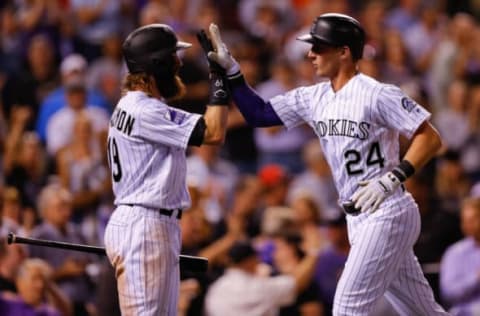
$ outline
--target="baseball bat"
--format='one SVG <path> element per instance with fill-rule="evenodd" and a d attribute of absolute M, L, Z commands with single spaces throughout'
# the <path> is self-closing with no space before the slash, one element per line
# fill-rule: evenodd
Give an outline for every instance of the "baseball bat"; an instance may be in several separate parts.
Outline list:
<path fill-rule="evenodd" d="M 14 233 L 10 232 L 7 238 L 7 244 L 19 243 L 26 244 L 49 247 L 63 249 L 92 253 L 100 255 L 106 255 L 106 251 L 104 247 L 93 246 L 89 245 L 79 244 L 64 242 L 57 241 L 23 237 L 17 236 Z M 203 257 L 184 255 L 179 255 L 179 263 L 181 271 L 200 272 L 205 272 L 208 267 L 208 259 Z"/>

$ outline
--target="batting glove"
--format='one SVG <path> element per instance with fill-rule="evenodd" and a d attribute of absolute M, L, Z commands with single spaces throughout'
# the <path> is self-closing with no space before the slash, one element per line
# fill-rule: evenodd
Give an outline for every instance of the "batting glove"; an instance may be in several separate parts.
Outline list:
<path fill-rule="evenodd" d="M 353 194 L 352 199 L 353 203 L 355 203 L 355 209 L 360 209 L 362 213 L 368 211 L 371 213 L 375 212 L 381 203 L 397 189 L 401 184 L 401 180 L 391 172 L 388 172 L 381 177 L 377 179 L 359 182 L 360 188 Z"/>
<path fill-rule="evenodd" d="M 231 76 L 240 73 L 240 67 L 237 61 L 233 58 L 224 42 L 222 41 L 219 29 L 216 24 L 211 23 L 209 27 L 210 37 L 215 50 L 208 53 L 208 58 L 218 64 L 224 68 L 227 76 Z"/>

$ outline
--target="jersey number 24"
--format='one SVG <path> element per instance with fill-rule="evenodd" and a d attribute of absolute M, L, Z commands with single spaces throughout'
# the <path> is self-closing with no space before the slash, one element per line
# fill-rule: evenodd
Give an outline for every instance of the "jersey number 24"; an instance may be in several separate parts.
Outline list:
<path fill-rule="evenodd" d="M 362 159 L 361 154 L 359 151 L 351 149 L 344 152 L 344 158 L 347 160 L 346 167 L 348 175 L 362 174 L 365 170 L 359 165 Z M 366 167 L 378 164 L 382 169 L 384 165 L 384 159 L 381 154 L 380 146 L 378 142 L 373 142 L 368 152 L 366 159 Z"/>

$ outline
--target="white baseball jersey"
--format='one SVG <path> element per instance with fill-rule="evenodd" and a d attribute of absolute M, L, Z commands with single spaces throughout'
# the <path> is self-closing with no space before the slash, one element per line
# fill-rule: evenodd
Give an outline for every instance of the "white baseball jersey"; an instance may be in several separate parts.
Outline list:
<path fill-rule="evenodd" d="M 333 92 L 330 82 L 323 82 L 313 86 L 297 88 L 285 94 L 272 98 L 270 102 L 278 115 L 288 129 L 305 122 L 312 126 L 319 138 L 323 151 L 332 171 L 341 202 L 348 201 L 357 189 L 359 181 L 380 177 L 399 163 L 399 132 L 410 139 L 419 126 L 430 117 L 430 113 L 404 94 L 398 87 L 381 83 L 363 74 L 358 74 L 351 78 L 339 91 Z M 424 277 L 412 249 L 420 230 L 420 218 L 417 206 L 410 194 L 399 188 L 383 202 L 374 214 L 365 213 L 355 216 L 347 215 L 348 231 L 351 248 L 344 270 L 338 284 L 334 301 L 333 315 L 368 315 L 383 294 L 401 315 L 447 315 L 434 299 L 433 293 Z"/>
<path fill-rule="evenodd" d="M 144 93 L 139 91 L 129 91 L 119 102 L 111 117 L 108 138 L 109 163 L 112 171 L 113 189 L 115 196 L 115 205 L 126 204 L 142 205 L 148 208 L 184 209 L 190 206 L 190 199 L 186 185 L 186 156 L 185 152 L 191 134 L 198 120 L 202 116 L 169 107 L 157 99 L 148 96 Z"/>
<path fill-rule="evenodd" d="M 300 124 L 306 122 L 314 129 L 319 138 L 325 156 L 331 168 L 341 202 L 348 200 L 356 190 L 359 181 L 378 177 L 390 170 L 399 163 L 399 144 L 398 140 L 399 132 L 409 139 L 421 123 L 428 119 L 430 115 L 426 110 L 404 94 L 399 88 L 392 85 L 382 84 L 372 78 L 362 74 L 357 74 L 346 85 L 336 92 L 332 90 L 330 82 L 322 82 L 313 86 L 299 88 L 270 100 L 273 107 L 287 128 L 291 128 Z"/>
<path fill-rule="evenodd" d="M 177 314 L 177 306 L 179 291 L 179 259 L 181 244 L 180 228 L 177 217 L 177 210 L 170 216 L 160 214 L 159 209 L 184 209 L 190 206 L 190 199 L 186 185 L 186 157 L 185 150 L 194 127 L 201 116 L 168 107 L 166 104 L 139 91 L 130 91 L 120 100 L 111 118 L 108 137 L 108 158 L 111 171 L 116 208 L 109 220 L 104 238 L 107 255 L 114 268 L 117 281 L 120 307 L 123 315 L 143 315 L 147 316 L 162 315 L 172 316 Z"/>

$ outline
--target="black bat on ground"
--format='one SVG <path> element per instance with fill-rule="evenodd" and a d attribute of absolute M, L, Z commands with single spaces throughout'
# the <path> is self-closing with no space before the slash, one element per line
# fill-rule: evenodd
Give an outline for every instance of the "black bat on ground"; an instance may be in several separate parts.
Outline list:
<path fill-rule="evenodd" d="M 7 238 L 7 243 L 9 244 L 18 243 L 64 249 L 92 253 L 100 255 L 106 255 L 106 251 L 104 247 L 93 246 L 89 245 L 79 244 L 64 242 L 50 240 L 46 240 L 16 236 L 15 234 L 10 232 Z M 184 255 L 180 255 L 179 260 L 180 270 L 184 271 L 195 272 L 206 272 L 208 267 L 208 259 L 203 257 L 192 256 Z"/>

